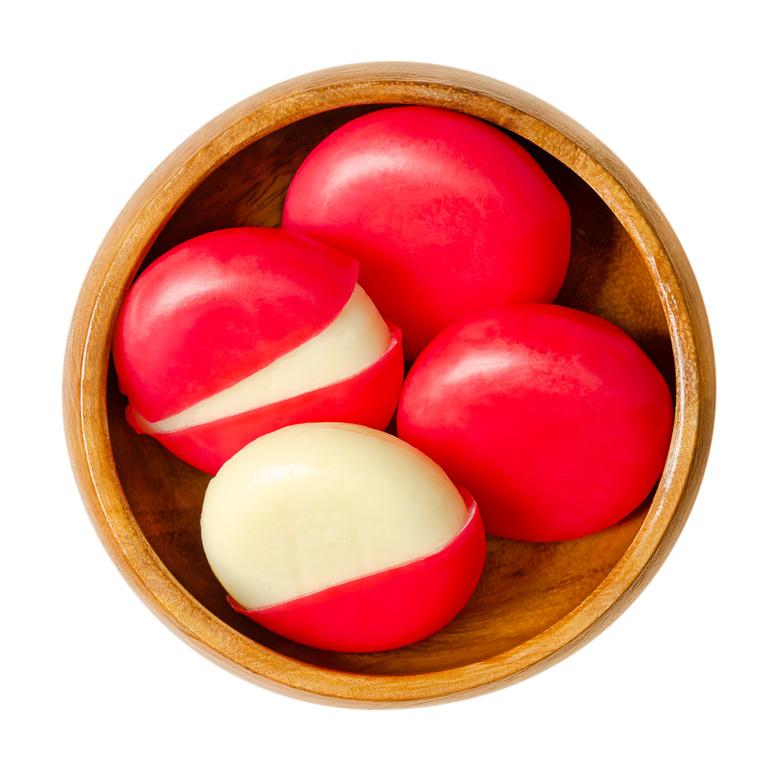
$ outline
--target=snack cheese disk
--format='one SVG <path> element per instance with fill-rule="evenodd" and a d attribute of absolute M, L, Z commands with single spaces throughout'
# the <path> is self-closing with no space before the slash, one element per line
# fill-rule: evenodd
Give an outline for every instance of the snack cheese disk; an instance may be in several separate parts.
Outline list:
<path fill-rule="evenodd" d="M 493 126 L 464 114 L 437 108 L 416 106 L 382 109 L 347 122 L 320 143 L 303 162 L 291 182 L 284 205 L 283 225 L 336 247 L 360 259 L 360 282 L 384 316 L 402 327 L 406 356 L 413 357 L 442 329 L 465 315 L 508 302 L 552 301 L 564 280 L 570 253 L 570 214 L 564 198 L 528 152 L 518 143 Z"/>
<path fill-rule="evenodd" d="M 411 369 L 401 394 L 397 420 L 399 436 L 435 459 L 455 481 L 467 487 L 477 499 L 488 533 L 519 540 L 552 541 L 571 539 L 600 530 L 621 520 L 644 500 L 661 474 L 668 452 L 674 411 L 669 390 L 657 368 L 627 334 L 602 318 L 550 304 L 527 304 L 488 311 L 449 328 L 432 342 Z"/>
<path fill-rule="evenodd" d="M 335 423 L 311 423 L 287 427 L 257 439 L 231 458 L 211 481 L 205 494 L 201 522 L 202 541 L 210 566 L 231 597 L 233 607 L 264 626 L 291 639 L 320 648 L 350 652 L 367 652 L 395 648 L 424 638 L 447 624 L 465 606 L 479 579 L 485 560 L 485 538 L 477 506 L 468 494 L 459 491 L 438 466 L 416 449 L 389 434 L 360 426 Z"/>
<path fill-rule="evenodd" d="M 113 354 L 121 388 L 130 402 L 126 417 L 136 431 L 149 434 L 183 460 L 213 474 L 223 462 L 254 438 L 284 425 L 311 420 L 347 421 L 385 428 L 393 414 L 404 371 L 399 329 L 385 322 L 357 281 L 357 261 L 331 248 L 275 228 L 236 228 L 200 235 L 172 249 L 143 271 L 128 292 L 118 317 Z"/>

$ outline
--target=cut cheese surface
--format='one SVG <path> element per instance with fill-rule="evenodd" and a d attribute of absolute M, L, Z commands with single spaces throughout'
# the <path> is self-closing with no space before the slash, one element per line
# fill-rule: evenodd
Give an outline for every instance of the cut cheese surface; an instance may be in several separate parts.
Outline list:
<path fill-rule="evenodd" d="M 344 380 L 368 367 L 382 356 L 388 347 L 390 337 L 388 327 L 369 297 L 357 284 L 353 293 L 343 310 L 324 330 L 254 374 L 172 416 L 156 422 L 150 422 L 139 418 L 139 427 L 151 433 L 168 433 L 207 423 L 255 409 Z"/>
<path fill-rule="evenodd" d="M 204 501 L 201 522 L 202 541 L 210 566 L 229 594 L 246 609 L 255 609 L 287 601 L 428 556 L 444 548 L 464 526 L 468 515 L 464 500 L 441 468 L 421 452 L 389 434 L 360 426 L 337 423 L 311 423 L 286 427 L 255 440 L 227 462 L 209 484 Z"/>

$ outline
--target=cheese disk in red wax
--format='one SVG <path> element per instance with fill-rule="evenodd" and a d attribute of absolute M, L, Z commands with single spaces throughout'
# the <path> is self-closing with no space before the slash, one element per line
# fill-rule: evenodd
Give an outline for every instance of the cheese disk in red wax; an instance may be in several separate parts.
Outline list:
<path fill-rule="evenodd" d="M 402 327 L 406 356 L 415 356 L 440 330 L 464 316 L 506 302 L 553 301 L 565 277 L 570 251 L 570 217 L 567 203 L 533 157 L 517 142 L 493 126 L 475 118 L 445 109 L 415 106 L 381 109 L 350 121 L 331 134 L 310 153 L 293 178 L 284 205 L 283 224 L 360 258 L 360 281 L 383 315 Z"/>
<path fill-rule="evenodd" d="M 404 372 L 399 329 L 385 321 L 357 282 L 357 261 L 336 250 L 277 228 L 235 228 L 200 235 L 168 251 L 140 274 L 125 298 L 118 318 L 113 354 L 121 388 L 130 401 L 126 417 L 136 431 L 150 435 L 183 460 L 211 474 L 252 439 L 285 425 L 316 420 L 348 421 L 384 429 L 393 415 Z"/>
<path fill-rule="evenodd" d="M 438 465 L 393 435 L 360 426 L 334 423 L 311 423 L 284 428 L 253 441 L 226 463 L 207 487 L 201 518 L 202 543 L 211 568 L 230 595 L 231 606 L 268 629 L 299 642 L 328 650 L 363 652 L 386 650 L 421 640 L 446 625 L 461 609 L 474 591 L 485 561 L 485 536 L 474 499 L 457 489 Z"/>
<path fill-rule="evenodd" d="M 488 533 L 517 540 L 550 541 L 571 539 L 600 530 L 620 521 L 644 500 L 661 474 L 669 447 L 674 411 L 669 389 L 657 368 L 625 332 L 597 316 L 550 304 L 527 304 L 484 312 L 447 329 L 430 344 L 411 369 L 401 394 L 397 419 L 399 436 L 435 459 L 455 481 L 467 487 L 478 500 Z"/>

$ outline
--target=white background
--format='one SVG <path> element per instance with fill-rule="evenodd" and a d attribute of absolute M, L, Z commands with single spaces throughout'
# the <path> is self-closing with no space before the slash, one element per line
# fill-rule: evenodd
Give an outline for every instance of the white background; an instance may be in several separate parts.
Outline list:
<path fill-rule="evenodd" d="M 136 3 L 20 3 L 0 20 L 2 257 L 3 419 L 2 658 L 0 774 L 6 777 L 423 777 L 777 777 L 778 695 L 777 588 L 778 510 L 778 221 L 778 48 L 768 4 L 643 3 L 395 2 Z M 570 114 L 609 145 L 634 171 L 660 204 L 685 245 L 708 305 L 718 362 L 719 394 L 715 440 L 702 491 L 680 541 L 651 585 L 613 626 L 574 656 L 529 681 L 465 702 L 401 711 L 345 710 L 299 702 L 252 686 L 203 659 L 167 630 L 131 592 L 101 547 L 77 495 L 65 452 L 60 409 L 61 364 L 70 314 L 86 269 L 105 231 L 142 179 L 191 132 L 237 100 L 288 77 L 334 64 L 385 59 L 429 61 L 471 69 L 520 86 Z"/>

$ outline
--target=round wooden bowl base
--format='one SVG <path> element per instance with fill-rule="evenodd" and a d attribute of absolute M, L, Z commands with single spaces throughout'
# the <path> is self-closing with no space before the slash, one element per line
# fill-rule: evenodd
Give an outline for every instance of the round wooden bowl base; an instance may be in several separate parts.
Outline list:
<path fill-rule="evenodd" d="M 65 378 L 66 425 L 77 478 L 99 532 L 123 572 L 157 613 L 200 650 L 253 679 L 320 700 L 385 704 L 419 702 L 481 690 L 528 674 L 565 655 L 614 618 L 657 567 L 678 534 L 697 489 L 709 445 L 714 399 L 714 374 L 706 320 L 694 279 L 673 233 L 642 187 L 600 143 L 554 109 L 509 86 L 451 69 L 391 64 L 337 69 L 285 84 L 249 99 L 210 124 L 172 155 L 139 191 L 108 236 L 92 268 L 75 314 Z M 573 222 L 572 261 L 558 302 L 603 316 L 629 332 L 660 368 L 678 400 L 671 456 L 657 491 L 630 516 L 604 532 L 566 543 L 536 544 L 489 539 L 485 573 L 470 603 L 450 625 L 424 641 L 399 650 L 370 654 L 341 654 L 308 648 L 276 636 L 233 611 L 208 566 L 200 543 L 199 516 L 208 476 L 186 466 L 148 437 L 136 435 L 124 420 L 124 405 L 109 358 L 111 328 L 121 298 L 139 267 L 181 241 L 206 231 L 241 225 L 278 226 L 287 185 L 302 159 L 330 131 L 359 114 L 399 102 L 441 105 L 477 115 L 515 133 L 559 187 L 571 207 Z"/>

